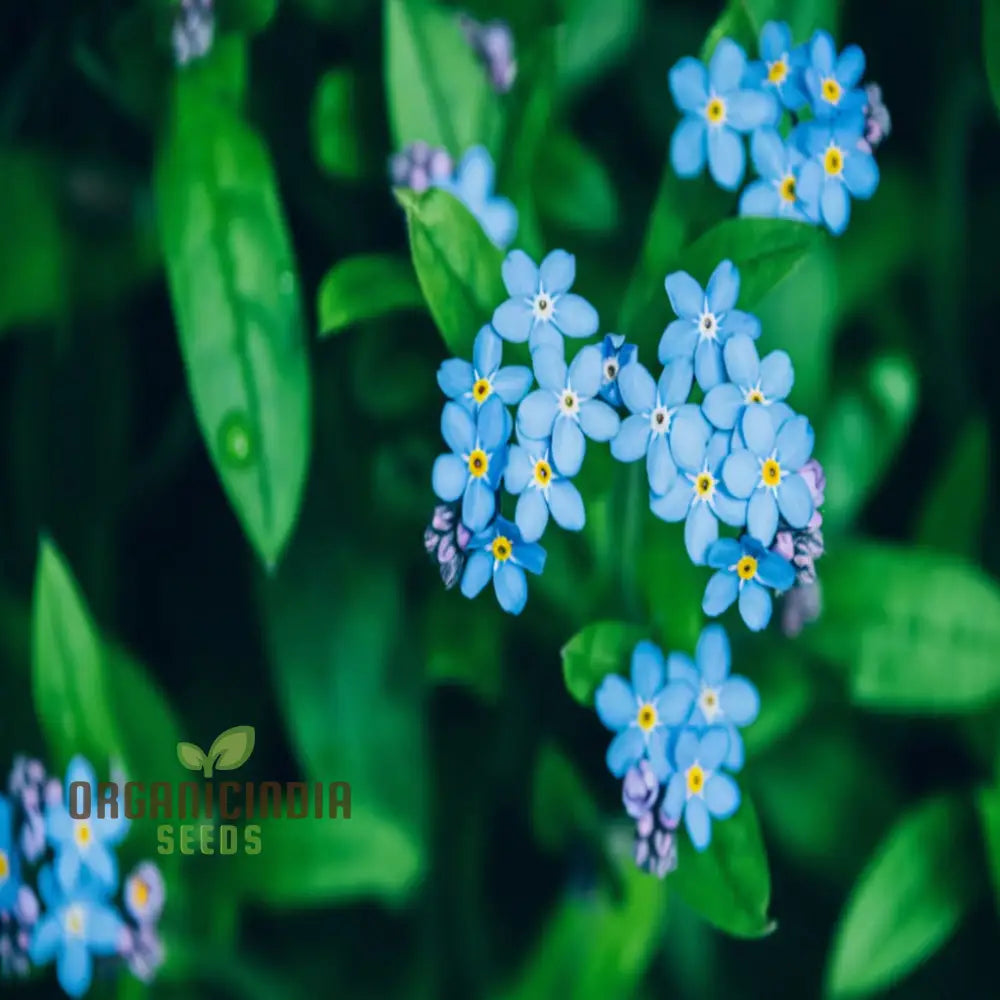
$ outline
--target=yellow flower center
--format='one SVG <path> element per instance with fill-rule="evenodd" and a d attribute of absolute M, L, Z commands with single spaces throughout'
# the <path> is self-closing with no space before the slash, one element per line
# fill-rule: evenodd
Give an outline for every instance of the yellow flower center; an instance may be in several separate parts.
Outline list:
<path fill-rule="evenodd" d="M 653 729 L 657 722 L 657 714 L 654 706 L 650 704 L 645 704 L 640 709 L 637 718 L 637 722 L 639 726 L 644 732 L 648 732 Z"/>
<path fill-rule="evenodd" d="M 141 910 L 145 909 L 148 903 L 150 892 L 148 884 L 142 878 L 136 877 L 131 880 L 129 888 L 132 902 L 135 908 Z"/>
<path fill-rule="evenodd" d="M 823 163 L 826 173 L 832 176 L 838 176 L 843 171 L 844 159 L 842 151 L 837 147 L 831 145 L 824 154 Z"/>
<path fill-rule="evenodd" d="M 78 937 L 82 937 L 84 933 L 85 919 L 83 908 L 79 904 L 74 904 L 67 908 L 65 915 L 64 922 L 66 932 L 70 935 Z"/>
<path fill-rule="evenodd" d="M 782 181 L 779 187 L 779 194 L 784 201 L 791 203 L 795 202 L 796 192 L 796 181 L 793 175 L 788 175 Z"/>
<path fill-rule="evenodd" d="M 550 464 L 545 459 L 541 459 L 536 462 L 534 470 L 534 476 L 536 484 L 541 487 L 545 487 L 550 484 L 552 476 L 552 472 Z"/>
<path fill-rule="evenodd" d="M 687 790 L 690 795 L 695 795 L 700 794 L 703 788 L 705 777 L 703 769 L 699 764 L 695 763 L 687 770 L 686 775 Z"/>
<path fill-rule="evenodd" d="M 717 125 L 724 122 L 726 115 L 726 109 L 725 104 L 721 99 L 716 97 L 711 99 L 706 106 L 705 113 L 706 118 L 710 124 Z"/>
<path fill-rule="evenodd" d="M 710 689 L 705 691 L 702 696 L 702 707 L 705 709 L 712 710 L 716 708 L 718 704 L 718 698 L 716 692 Z"/>
<path fill-rule="evenodd" d="M 8 856 L 6 852 L 0 849 L 0 886 L 7 878 L 10 871 Z"/>
<path fill-rule="evenodd" d="M 487 474 L 489 465 L 489 458 L 483 450 L 479 449 L 475 449 L 469 456 L 468 461 L 468 468 L 471 475 L 476 478 L 481 478 Z"/>
<path fill-rule="evenodd" d="M 493 539 L 491 546 L 492 553 L 496 561 L 503 562 L 509 559 L 512 554 L 512 544 L 510 540 L 504 536 L 499 535 Z"/>
<path fill-rule="evenodd" d="M 472 389 L 472 393 L 475 400 L 480 403 L 486 400 L 492 392 L 492 388 L 489 380 L 484 377 L 476 381 Z"/>
<path fill-rule="evenodd" d="M 775 85 L 779 85 L 783 83 L 787 77 L 788 73 L 788 63 L 782 58 L 768 64 L 768 71 L 767 76 L 768 82 Z"/>
<path fill-rule="evenodd" d="M 712 492 L 715 484 L 715 480 L 713 476 L 707 472 L 703 472 L 695 479 L 695 491 L 699 497 L 703 498 L 709 496 Z"/>
<path fill-rule="evenodd" d="M 758 562 L 753 556 L 746 555 L 739 560 L 736 566 L 736 571 L 739 578 L 744 581 L 752 580 L 756 576 Z"/>
<path fill-rule="evenodd" d="M 764 484 L 770 487 L 775 487 L 781 482 L 781 469 L 779 463 L 774 459 L 769 459 L 762 464 L 761 477 Z"/>
<path fill-rule="evenodd" d="M 747 393 L 746 400 L 747 404 L 762 404 L 766 400 L 760 389 L 752 389 Z"/>
<path fill-rule="evenodd" d="M 90 843 L 92 839 L 92 832 L 89 823 L 85 822 L 77 822 L 74 832 L 74 838 L 78 846 L 82 849 L 86 848 Z"/>
<path fill-rule="evenodd" d="M 842 89 L 838 81 L 835 78 L 829 77 L 823 80 L 821 86 L 821 91 L 823 99 L 829 103 L 835 105 L 839 104 L 842 94 Z"/>

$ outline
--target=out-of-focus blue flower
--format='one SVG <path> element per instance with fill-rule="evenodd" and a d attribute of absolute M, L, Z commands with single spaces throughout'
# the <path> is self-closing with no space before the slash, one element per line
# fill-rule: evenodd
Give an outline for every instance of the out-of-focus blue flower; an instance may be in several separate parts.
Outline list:
<path fill-rule="evenodd" d="M 821 221 L 837 236 L 845 230 L 849 222 L 851 197 L 865 200 L 872 196 L 879 183 L 879 170 L 875 159 L 863 144 L 863 120 L 859 117 L 846 124 L 835 124 L 832 128 L 814 121 L 800 131 L 800 139 L 809 157 L 800 170 L 798 194 L 810 217 Z"/>
<path fill-rule="evenodd" d="M 65 781 L 65 801 L 48 803 L 45 815 L 46 835 L 56 854 L 55 873 L 63 890 L 70 892 L 79 879 L 83 870 L 90 873 L 101 885 L 110 890 L 118 885 L 117 861 L 111 848 L 122 840 L 128 831 L 130 821 L 125 818 L 123 805 L 119 802 L 116 819 L 109 814 L 101 818 L 98 814 L 98 790 L 96 776 L 90 763 L 80 756 L 76 756 L 70 761 Z M 91 787 L 91 816 L 73 820 L 69 811 L 73 783 L 86 783 Z"/>
<path fill-rule="evenodd" d="M 80 997 L 89 989 L 92 978 L 94 956 L 109 956 L 117 953 L 125 931 L 124 923 L 118 914 L 106 901 L 107 888 L 85 871 L 72 889 L 65 889 L 49 866 L 39 871 L 39 889 L 46 908 L 34 929 L 29 952 L 32 964 L 43 965 L 55 959 L 58 983 L 70 997 Z"/>
<path fill-rule="evenodd" d="M 469 556 L 461 582 L 461 593 L 470 599 L 476 597 L 492 579 L 496 596 L 501 607 L 508 613 L 519 614 L 527 602 L 527 589 L 526 570 L 537 575 L 543 571 L 546 555 L 545 551 L 539 544 L 524 542 L 515 524 L 498 517 L 487 529 L 473 536 L 469 543 Z"/>
<path fill-rule="evenodd" d="M 679 463 L 681 474 L 664 496 L 651 498 L 650 507 L 655 515 L 668 522 L 685 521 L 685 545 L 689 556 L 696 565 L 704 564 L 707 549 L 718 537 L 718 520 L 734 527 L 743 527 L 746 522 L 747 502 L 730 497 L 722 482 L 722 467 L 730 452 L 731 434 L 715 431 L 698 452 L 693 451 L 685 460 Z"/>
<path fill-rule="evenodd" d="M 37 897 L 29 886 L 21 884 L 14 895 L 13 904 L 6 902 L 0 906 L 0 979 L 15 977 L 24 978 L 30 974 L 31 966 L 28 953 L 33 928 L 38 918 L 40 909 Z"/>
<path fill-rule="evenodd" d="M 792 111 L 798 111 L 808 100 L 804 82 L 804 70 L 809 61 L 805 46 L 793 47 L 791 31 L 787 23 L 768 21 L 761 29 L 759 50 L 761 59 L 749 64 L 745 79 L 745 85 L 773 91 L 782 105 Z"/>
<path fill-rule="evenodd" d="M 45 823 L 43 812 L 43 799 L 48 778 L 44 766 L 40 761 L 19 755 L 15 757 L 8 783 L 12 804 L 19 815 L 19 845 L 24 861 L 30 864 L 35 863 L 45 851 L 46 845 Z"/>
<path fill-rule="evenodd" d="M 799 221 L 811 221 L 798 190 L 800 171 L 807 158 L 791 143 L 785 143 L 775 129 L 767 127 L 756 130 L 751 138 L 751 157 L 760 178 L 748 185 L 741 196 L 739 211 L 742 216 L 787 218 Z"/>
<path fill-rule="evenodd" d="M 669 819 L 662 809 L 646 812 L 637 818 L 634 851 L 634 859 L 637 866 L 643 871 L 661 879 L 677 868 L 676 822 Z"/>
<path fill-rule="evenodd" d="M 738 600 L 741 617 L 752 631 L 761 631 L 769 623 L 772 612 L 772 600 L 769 589 L 785 592 L 794 584 L 795 572 L 791 564 L 776 553 L 768 551 L 759 540 L 744 534 L 738 543 L 735 539 L 719 539 L 708 548 L 707 563 L 718 571 L 709 580 L 702 603 L 703 613 L 716 618 Z"/>
<path fill-rule="evenodd" d="M 493 314 L 492 325 L 502 338 L 517 343 L 528 341 L 532 352 L 541 346 L 561 346 L 562 337 L 585 338 L 597 333 L 600 318 L 593 306 L 582 297 L 569 291 L 575 279 L 575 257 L 563 250 L 554 250 L 545 257 L 539 267 L 522 250 L 513 250 L 505 259 L 502 266 L 502 277 L 510 298 L 499 306 Z"/>
<path fill-rule="evenodd" d="M 142 862 L 124 881 L 124 900 L 126 910 L 134 922 L 134 926 L 128 927 L 120 944 L 120 953 L 130 971 L 143 982 L 151 982 L 164 959 L 164 949 L 157 930 L 157 924 L 162 913 L 165 897 L 164 880 L 158 867 L 150 862 Z"/>
<path fill-rule="evenodd" d="M 635 646 L 631 661 L 631 684 L 617 674 L 606 675 L 595 695 L 595 706 L 602 723 L 617 734 L 609 746 L 606 756 L 607 766 L 613 775 L 620 778 L 643 759 L 648 759 L 655 775 L 661 781 L 665 781 L 670 772 L 668 753 L 668 728 L 682 723 L 690 712 L 694 696 L 689 686 L 682 683 L 668 683 L 663 654 L 652 642 L 642 640 Z"/>
<path fill-rule="evenodd" d="M 818 119 L 836 119 L 840 122 L 845 122 L 850 118 L 856 118 L 863 122 L 863 111 L 866 101 L 865 93 L 858 86 L 865 69 L 865 55 L 857 45 L 847 46 L 838 56 L 835 44 L 830 34 L 822 30 L 817 30 L 810 41 L 808 51 L 808 64 L 804 71 L 804 79 L 814 113 Z"/>
<path fill-rule="evenodd" d="M 818 579 L 812 583 L 796 585 L 784 595 L 781 612 L 781 628 L 786 637 L 793 638 L 800 634 L 804 626 L 815 621 L 820 617 L 822 609 L 822 595 Z"/>
<path fill-rule="evenodd" d="M 751 682 L 741 676 L 730 676 L 731 656 L 729 640 L 722 625 L 712 624 L 703 629 L 697 643 L 694 662 L 682 654 L 674 654 L 668 661 L 669 680 L 687 683 L 694 693 L 693 709 L 688 724 L 697 727 L 720 725 L 726 728 L 729 734 L 729 747 L 724 763 L 729 770 L 738 771 L 744 764 L 743 742 L 737 727 L 742 728 L 754 722 L 759 713 L 760 703 L 759 694 Z"/>
<path fill-rule="evenodd" d="M 814 441 L 813 429 L 806 417 L 792 416 L 775 431 L 773 420 L 763 407 L 752 406 L 745 409 L 740 425 L 746 448 L 733 451 L 723 464 L 723 480 L 730 493 L 738 499 L 749 499 L 747 514 L 747 527 L 750 534 L 766 546 L 771 544 L 777 530 L 779 513 L 792 528 L 800 529 L 806 526 L 813 514 L 814 506 L 809 486 L 798 472 L 810 458 Z"/>
<path fill-rule="evenodd" d="M 20 862 L 19 849 L 15 836 L 13 807 L 7 796 L 0 795 L 0 912 L 9 911 L 14 907 L 20 886 Z"/>
<path fill-rule="evenodd" d="M 866 104 L 864 109 L 865 127 L 861 148 L 870 153 L 874 152 L 890 134 L 892 127 L 891 116 L 887 107 L 884 102 L 880 85 L 874 82 L 865 85 Z"/>
<path fill-rule="evenodd" d="M 438 383 L 445 395 L 459 403 L 473 413 L 495 392 L 506 406 L 518 405 L 527 393 L 532 383 L 532 371 L 524 366 L 509 366 L 501 368 L 502 354 L 502 340 L 488 323 L 481 328 L 474 342 L 472 363 L 458 358 L 451 358 L 442 363 L 437 374 Z"/>
<path fill-rule="evenodd" d="M 602 360 L 602 383 L 599 395 L 612 406 L 619 407 L 623 406 L 618 384 L 618 377 L 621 369 L 637 360 L 638 349 L 636 345 L 626 343 L 624 335 L 608 334 L 604 338 L 601 346 Z"/>
<path fill-rule="evenodd" d="M 446 403 L 442 412 L 441 425 L 442 436 L 453 453 L 437 456 L 432 471 L 432 483 L 435 494 L 441 499 L 450 502 L 462 499 L 462 521 L 473 533 L 483 531 L 496 514 L 496 496 L 506 461 L 506 442 L 509 430 L 508 415 L 499 396 L 494 393 L 483 403 L 475 417 L 455 401 Z"/>
<path fill-rule="evenodd" d="M 722 430 L 730 431 L 737 427 L 747 406 L 771 407 L 774 403 L 785 401 L 794 383 L 794 372 L 789 354 L 781 350 L 773 351 L 760 361 L 755 342 L 744 334 L 730 338 L 724 348 L 724 360 L 729 381 L 717 385 L 706 394 L 702 407 L 704 414 L 714 426 Z"/>
<path fill-rule="evenodd" d="M 683 818 L 693 846 L 699 851 L 705 850 L 711 842 L 711 819 L 728 819 L 739 808 L 740 794 L 735 781 L 721 770 L 729 750 L 729 735 L 725 728 L 712 726 L 700 732 L 694 729 L 686 729 L 678 736 L 674 754 L 676 770 L 669 780 L 662 810 L 670 820 L 677 821 Z"/>
<path fill-rule="evenodd" d="M 637 819 L 654 809 L 660 794 L 660 785 L 655 772 L 648 760 L 644 757 L 635 765 L 629 768 L 623 779 L 622 800 L 627 813 L 632 818 Z"/>
<path fill-rule="evenodd" d="M 486 70 L 491 85 L 496 92 L 502 94 L 509 92 L 513 85 L 517 74 L 517 64 L 514 51 L 515 47 L 513 35 L 509 26 L 505 21 L 497 20 L 481 23 L 465 14 L 459 14 L 459 25 L 467 41 Z"/>
<path fill-rule="evenodd" d="M 665 287 L 673 310 L 679 318 L 668 325 L 659 344 L 659 360 L 664 364 L 676 358 L 693 360 L 695 376 L 700 387 L 706 392 L 725 378 L 722 345 L 734 334 L 744 333 L 755 339 L 761 334 L 761 323 L 755 316 L 734 308 L 738 298 L 740 283 L 739 272 L 730 260 L 724 260 L 716 267 L 705 290 L 685 271 L 674 272 L 665 278 Z"/>
<path fill-rule="evenodd" d="M 774 96 L 759 89 L 743 89 L 743 82 L 747 64 L 743 49 L 730 39 L 721 39 L 707 67 L 693 57 L 683 57 L 669 72 L 670 88 L 676 104 L 685 115 L 673 133 L 670 151 L 671 162 L 678 175 L 685 178 L 701 174 L 707 160 L 710 174 L 717 184 L 728 190 L 735 190 L 742 180 L 745 168 L 745 153 L 739 133 L 748 132 L 762 125 L 775 123 L 780 115 L 780 107 Z"/>
<path fill-rule="evenodd" d="M 652 495 L 663 495 L 673 486 L 677 476 L 677 467 L 695 463 L 703 453 L 711 429 L 696 405 L 686 403 L 692 384 L 692 366 L 688 358 L 677 358 L 666 365 L 657 383 L 643 365 L 637 362 L 622 371 L 619 377 L 619 387 L 624 403 L 633 415 L 625 419 L 611 446 L 612 455 L 622 462 L 633 462 L 645 456 L 648 480 Z"/>
<path fill-rule="evenodd" d="M 555 469 L 564 477 L 574 477 L 581 469 L 586 447 L 585 437 L 600 442 L 612 440 L 619 428 L 620 418 L 609 405 L 598 397 L 602 376 L 602 361 L 600 349 L 595 345 L 582 347 L 567 368 L 561 342 L 559 346 L 543 346 L 534 351 L 532 357 L 535 375 L 540 388 L 529 394 L 520 405 L 517 416 L 518 431 L 526 437 L 537 440 L 551 439 L 551 452 Z"/>
<path fill-rule="evenodd" d="M 447 150 L 439 147 L 430 147 L 426 142 L 416 141 L 408 145 L 391 157 L 389 163 L 389 173 L 394 186 L 409 188 L 419 195 L 433 185 L 438 186 L 449 181 L 453 171 L 453 162 Z"/>
<path fill-rule="evenodd" d="M 433 185 L 446 191 L 462 202 L 479 222 L 488 238 L 501 249 L 507 249 L 517 233 L 518 217 L 516 209 L 510 199 L 494 194 L 495 170 L 492 158 L 484 147 L 477 146 L 466 151 L 458 165 L 454 176 L 440 181 L 432 181 Z"/>
<path fill-rule="evenodd" d="M 510 449 L 504 480 L 507 490 L 519 497 L 515 512 L 515 522 L 525 542 L 533 542 L 541 538 L 548 523 L 550 511 L 557 524 L 565 530 L 580 531 L 585 525 L 585 511 L 582 497 L 573 483 L 554 469 L 548 440 L 536 441 L 522 436 L 519 443 Z"/>
<path fill-rule="evenodd" d="M 184 66 L 206 56 L 212 48 L 215 32 L 214 0 L 181 0 L 176 8 L 171 38 L 175 59 L 178 66 Z"/>

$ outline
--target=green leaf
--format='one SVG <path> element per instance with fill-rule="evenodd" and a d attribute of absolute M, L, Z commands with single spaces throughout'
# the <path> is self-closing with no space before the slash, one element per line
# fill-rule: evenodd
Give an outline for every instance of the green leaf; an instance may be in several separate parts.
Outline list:
<path fill-rule="evenodd" d="M 833 534 L 846 528 L 857 514 L 866 498 L 876 488 L 903 440 L 916 408 L 918 389 L 917 373 L 909 360 L 902 356 L 886 355 L 871 362 L 859 386 L 838 392 L 826 419 L 817 433 L 817 455 L 825 469 L 827 481 L 823 512 L 825 533 Z"/>
<path fill-rule="evenodd" d="M 567 642 L 561 652 L 564 681 L 569 692 L 580 704 L 592 706 L 594 694 L 604 677 L 610 673 L 628 674 L 631 656 L 635 646 L 647 633 L 639 626 L 618 621 L 602 621 L 589 624 Z"/>
<path fill-rule="evenodd" d="M 554 744 L 546 743 L 540 751 L 535 765 L 532 800 L 532 818 L 535 836 L 539 844 L 551 852 L 563 849 L 583 832 L 596 831 L 598 823 L 598 809 L 583 780 L 570 760 Z"/>
<path fill-rule="evenodd" d="M 813 706 L 816 700 L 809 669 L 792 648 L 770 646 L 755 656 L 746 656 L 750 651 L 741 643 L 734 648 L 734 673 L 750 673 L 760 695 L 760 712 L 757 719 L 742 733 L 747 756 L 755 757 L 768 747 L 780 741 L 798 726 Z"/>
<path fill-rule="evenodd" d="M 691 652 L 705 623 L 701 605 L 706 581 L 704 567 L 696 567 L 688 556 L 683 541 L 683 524 L 667 524 L 657 519 L 647 519 L 643 527 L 644 535 L 637 556 L 639 577 L 650 616 L 665 650 L 685 650 Z"/>
<path fill-rule="evenodd" d="M 770 879 L 767 859 L 756 813 L 745 791 L 738 811 L 730 819 L 712 822 L 712 842 L 704 852 L 695 851 L 686 835 L 678 836 L 678 868 L 669 876 L 668 885 L 693 909 L 716 928 L 737 937 L 756 938 L 772 933 L 776 925 L 768 916 L 770 897 Z"/>
<path fill-rule="evenodd" d="M 495 702 L 501 691 L 503 640 L 500 623 L 493 609 L 480 602 L 459 602 L 453 593 L 442 589 L 433 593 L 421 617 L 424 627 L 425 669 L 427 681 L 436 684 L 459 684 L 474 692 L 486 702 Z"/>
<path fill-rule="evenodd" d="M 222 31 L 255 34 L 267 27 L 277 11 L 278 0 L 217 0 L 217 14 L 219 27 Z"/>
<path fill-rule="evenodd" d="M 311 118 L 311 131 L 314 154 L 321 169 L 332 176 L 352 180 L 363 177 L 366 159 L 362 145 L 363 123 L 358 98 L 358 76 L 352 70 L 344 68 L 326 72 L 318 83 L 313 100 Z"/>
<path fill-rule="evenodd" d="M 976 710 L 1000 700 L 1000 587 L 972 565 L 943 554 L 872 543 L 859 543 L 830 550 L 822 564 L 824 608 L 822 619 L 804 631 L 798 641 L 847 670 L 853 700 L 869 707 L 910 712 L 960 712 Z"/>
<path fill-rule="evenodd" d="M 1000 113 L 1000 0 L 983 0 L 982 25 L 982 32 L 984 52 L 984 60 L 988 81 L 995 105 Z"/>
<path fill-rule="evenodd" d="M 559 36 L 558 69 L 560 87 L 565 89 L 578 87 L 593 78 L 623 57 L 633 43 L 640 25 L 642 6 L 640 0 L 620 0 L 612 4 L 604 0 L 565 0 L 566 20 Z"/>
<path fill-rule="evenodd" d="M 177 743 L 177 756 L 180 763 L 187 769 L 197 771 L 201 771 L 203 764 L 206 759 L 206 755 L 203 750 L 195 744 L 188 742 L 182 741 Z"/>
<path fill-rule="evenodd" d="M 976 805 L 980 822 L 995 899 L 996 910 L 1000 913 L 1000 786 L 980 790 L 976 797 Z"/>
<path fill-rule="evenodd" d="M 500 125 L 500 105 L 484 71 L 461 33 L 455 12 L 421 0 L 384 0 L 386 90 L 392 137 L 397 148 L 416 141 L 444 147 L 456 158 L 476 144 L 492 146 Z"/>
<path fill-rule="evenodd" d="M 376 318 L 396 310 L 421 308 L 425 302 L 409 262 L 387 254 L 357 256 L 344 259 L 335 264 L 322 280 L 318 295 L 319 334 L 324 337 L 342 330 L 357 322 Z"/>
<path fill-rule="evenodd" d="M 610 231 L 617 225 L 619 216 L 619 203 L 611 176 L 599 159 L 567 131 L 552 136 L 540 146 L 536 170 L 535 191 L 540 213 L 552 222 L 583 233 L 600 233 Z"/>
<path fill-rule="evenodd" d="M 494 310 L 506 297 L 501 277 L 502 253 L 489 240 L 476 220 L 461 203 L 444 191 L 433 189 L 421 195 L 398 188 L 395 195 L 406 212 L 412 257 L 419 284 L 434 319 L 448 348 L 458 357 L 471 357 L 472 342 L 483 324 L 490 321 Z"/>
<path fill-rule="evenodd" d="M 945 466 L 925 500 L 915 536 L 922 544 L 974 560 L 980 551 L 988 490 L 989 457 L 991 452 L 988 425 L 984 419 L 978 418 L 963 428 Z M 961 517 L 955 517 L 955 511 L 961 511 Z"/>
<path fill-rule="evenodd" d="M 768 20 L 789 22 L 794 43 L 807 43 L 815 29 L 820 28 L 836 33 L 838 18 L 838 0 L 729 0 L 722 14 L 708 34 L 700 56 L 704 61 L 709 59 L 719 41 L 727 36 L 745 48 L 752 59 L 757 54 L 760 31 Z"/>
<path fill-rule="evenodd" d="M 212 461 L 245 531 L 267 567 L 276 565 L 296 522 L 309 459 L 311 436 L 311 381 L 294 259 L 270 161 L 262 141 L 230 110 L 181 85 L 178 89 L 174 121 L 158 153 L 155 186 L 164 252 L 178 332 L 197 418 Z"/>
<path fill-rule="evenodd" d="M 253 751 L 255 740 L 255 728 L 248 725 L 239 725 L 228 729 L 215 738 L 208 753 L 209 768 L 213 764 L 217 770 L 234 770 L 246 763 Z"/>
<path fill-rule="evenodd" d="M 833 998 L 866 996 L 890 986 L 931 955 L 950 938 L 974 899 L 976 882 L 975 857 L 968 806 L 963 800 L 951 796 L 931 799 L 909 811 L 888 834 L 853 889 L 836 932 L 828 976 L 828 994 Z"/>

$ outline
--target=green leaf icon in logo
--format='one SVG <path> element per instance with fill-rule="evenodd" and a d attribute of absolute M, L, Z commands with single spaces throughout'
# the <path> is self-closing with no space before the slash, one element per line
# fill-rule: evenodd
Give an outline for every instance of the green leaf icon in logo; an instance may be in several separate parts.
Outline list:
<path fill-rule="evenodd" d="M 188 742 L 178 742 L 177 747 L 178 759 L 183 766 L 191 770 L 202 770 L 205 778 L 212 778 L 213 768 L 221 770 L 233 770 L 243 765 L 251 756 L 255 742 L 255 729 L 251 726 L 243 725 L 227 729 L 216 738 L 207 754 L 196 745 Z"/>

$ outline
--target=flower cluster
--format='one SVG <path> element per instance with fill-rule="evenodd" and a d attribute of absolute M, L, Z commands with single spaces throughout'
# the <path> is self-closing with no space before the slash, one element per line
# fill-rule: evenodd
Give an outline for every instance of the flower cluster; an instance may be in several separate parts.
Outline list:
<path fill-rule="evenodd" d="M 157 927 L 165 896 L 162 877 L 155 865 L 145 862 L 125 879 L 123 893 L 124 916 L 113 900 L 120 881 L 114 849 L 127 833 L 129 822 L 123 815 L 75 819 L 69 814 L 70 785 L 82 781 L 92 786 L 91 802 L 98 802 L 96 778 L 90 764 L 78 756 L 69 764 L 64 791 L 58 781 L 49 777 L 40 761 L 17 758 L 8 783 L 9 796 L 0 795 L 0 976 L 27 976 L 32 966 L 44 966 L 55 959 L 58 983 L 69 996 L 83 996 L 91 984 L 95 960 L 106 962 L 120 961 L 145 982 L 151 980 L 164 957 Z M 28 882 L 33 871 L 38 895 Z"/>
<path fill-rule="evenodd" d="M 177 65 L 182 66 L 207 56 L 212 47 L 215 31 L 214 0 L 180 0 L 172 27 L 171 40 Z"/>
<path fill-rule="evenodd" d="M 720 40 L 707 66 L 692 57 L 681 58 L 669 72 L 670 90 L 683 117 L 672 136 L 670 156 L 674 169 L 683 178 L 701 174 L 707 162 L 710 175 L 723 188 L 734 191 L 744 181 L 746 154 L 741 136 L 750 134 L 750 157 L 759 178 L 747 186 L 740 199 L 741 215 L 784 217 L 823 225 L 838 235 L 848 226 L 851 198 L 870 199 L 879 183 L 879 171 L 872 153 L 890 131 L 890 120 L 877 84 L 859 87 L 866 61 L 862 50 L 852 44 L 839 53 L 829 32 L 817 30 L 808 43 L 794 46 L 788 24 L 770 21 L 763 26 L 759 42 L 759 59 L 751 62 L 738 44 L 728 37 Z"/>
<path fill-rule="evenodd" d="M 510 28 L 504 21 L 495 20 L 482 24 L 466 14 L 460 14 L 458 18 L 459 26 L 466 40 L 485 70 L 491 86 L 497 93 L 504 94 L 510 91 L 515 81 L 517 73 L 514 39 Z"/>
<path fill-rule="evenodd" d="M 616 673 L 605 677 L 595 695 L 595 706 L 602 723 L 615 734 L 605 757 L 611 774 L 623 780 L 622 797 L 626 811 L 636 822 L 635 861 L 641 868 L 661 877 L 677 866 L 674 832 L 682 818 L 695 849 L 702 851 L 710 844 L 712 820 L 725 820 L 739 808 L 740 791 L 733 777 L 745 763 L 741 729 L 751 724 L 759 713 L 759 695 L 747 679 L 730 675 L 730 646 L 725 632 L 720 625 L 708 625 L 699 636 L 694 659 L 675 651 L 666 657 L 652 642 L 639 641 L 632 654 L 630 683 Z"/>

